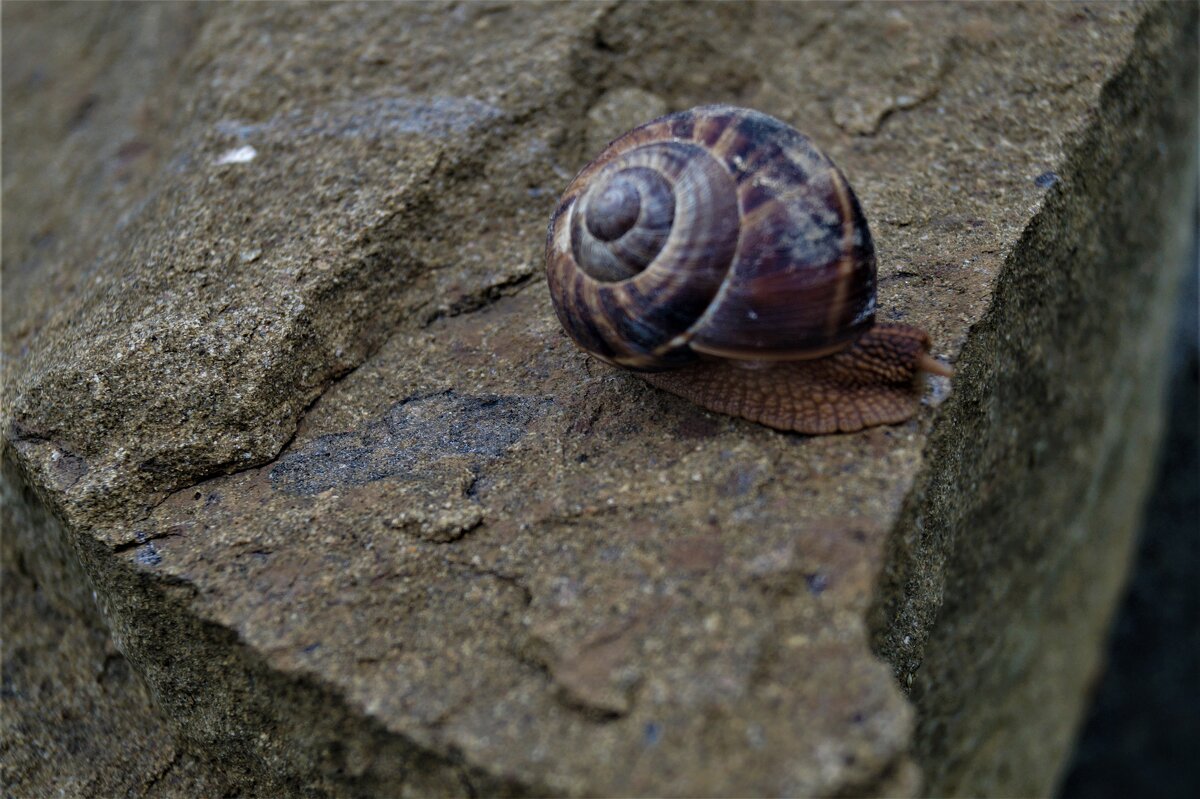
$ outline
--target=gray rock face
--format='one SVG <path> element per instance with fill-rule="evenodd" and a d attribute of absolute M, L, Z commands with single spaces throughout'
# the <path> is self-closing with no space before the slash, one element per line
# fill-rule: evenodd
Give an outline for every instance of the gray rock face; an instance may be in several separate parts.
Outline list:
<path fill-rule="evenodd" d="M 64 591 L 84 628 L 105 636 L 150 690 L 129 724 L 174 730 L 177 790 L 326 795 L 469 794 L 910 794 L 953 791 L 1046 792 L 1068 743 L 1124 565 L 1155 439 L 1178 221 L 1186 218 L 1195 119 L 1194 6 L 1073 8 L 899 7 L 591 5 L 419 6 L 144 6 L 119 14 L 95 6 L 4 7 L 4 451 L 11 501 L 39 506 L 6 554 L 55 540 L 55 559 L 95 591 Z M 615 125 L 709 101 L 748 104 L 790 121 L 818 140 L 854 182 L 880 251 L 880 317 L 923 326 L 959 372 L 952 385 L 936 380 L 917 420 L 848 436 L 807 439 L 708 414 L 582 356 L 558 329 L 540 275 L 546 221 L 558 192 Z M 101 793 L 146 788 L 115 766 L 90 782 Z M 18 756 L 5 765 L 36 792 L 56 782 Z M 35 715 L 45 699 L 17 691 L 16 712 Z"/>

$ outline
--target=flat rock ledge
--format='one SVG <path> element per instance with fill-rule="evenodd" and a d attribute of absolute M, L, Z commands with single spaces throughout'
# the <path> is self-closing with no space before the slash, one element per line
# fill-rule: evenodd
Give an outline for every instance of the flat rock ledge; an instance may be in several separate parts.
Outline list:
<path fill-rule="evenodd" d="M 1159 439 L 1165 353 L 1195 187 L 1197 5 L 680 5 L 601 4 L 492 6 L 294 5 L 3 5 L 4 695 L 0 775 L 12 795 L 1032 795 L 1052 791 L 1097 665 Z M 879 316 L 925 327 L 957 376 L 932 380 L 916 420 L 852 435 L 805 438 L 706 413 L 579 354 L 558 330 L 540 274 L 545 225 L 557 194 L 598 143 L 655 114 L 715 101 L 754 106 L 803 128 L 839 162 L 860 195 L 880 251 Z"/>

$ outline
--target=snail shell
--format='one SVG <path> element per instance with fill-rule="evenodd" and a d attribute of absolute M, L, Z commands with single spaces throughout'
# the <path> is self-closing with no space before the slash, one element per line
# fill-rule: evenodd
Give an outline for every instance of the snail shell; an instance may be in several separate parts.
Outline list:
<path fill-rule="evenodd" d="M 807 137 L 781 121 L 760 112 L 726 106 L 706 106 L 656 119 L 619 137 L 577 175 L 565 191 L 551 221 L 547 240 L 547 276 L 554 307 L 567 333 L 580 347 L 611 364 L 648 373 L 647 380 L 719 411 L 802 432 L 833 432 L 909 418 L 917 407 L 912 378 L 929 344 L 926 335 L 909 327 L 899 336 L 886 332 L 898 326 L 875 326 L 876 263 L 872 238 L 860 205 L 842 173 Z"/>

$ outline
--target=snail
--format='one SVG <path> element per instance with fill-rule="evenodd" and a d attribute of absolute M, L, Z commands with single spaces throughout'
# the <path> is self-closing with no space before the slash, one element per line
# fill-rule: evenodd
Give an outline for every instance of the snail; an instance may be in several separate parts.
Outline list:
<path fill-rule="evenodd" d="M 546 271 L 553 306 L 566 332 L 581 349 L 612 365 L 636 371 L 644 380 L 710 410 L 805 434 L 844 432 L 904 421 L 916 413 L 922 393 L 916 377 L 921 371 L 951 377 L 951 369 L 931 356 L 928 334 L 907 324 L 875 323 L 876 261 L 872 239 L 860 205 L 842 173 L 806 136 L 774 117 L 752 110 L 726 106 L 704 106 L 658 118 L 620 136 L 577 174 L 562 196 L 547 230 Z"/>

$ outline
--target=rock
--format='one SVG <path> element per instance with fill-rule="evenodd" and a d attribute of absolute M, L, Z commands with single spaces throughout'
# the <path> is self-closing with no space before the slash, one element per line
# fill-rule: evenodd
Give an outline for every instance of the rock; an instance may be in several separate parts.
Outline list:
<path fill-rule="evenodd" d="M 1069 743 L 1123 570 L 1161 419 L 1157 407 L 1180 224 L 1188 218 L 1195 117 L 1194 6 L 928 7 L 917 25 L 903 9 L 608 4 L 450 8 L 337 4 L 320 10 L 279 5 L 151 6 L 111 19 L 90 6 L 5 7 L 4 272 L 4 455 L 13 495 L 51 520 L 14 540 L 22 553 L 42 539 L 95 590 L 67 594 L 150 689 L 137 724 L 170 726 L 200 794 L 211 763 L 232 792 L 329 795 L 1046 793 Z M 557 327 L 540 274 L 546 219 L 603 125 L 624 125 L 629 107 L 680 109 L 703 102 L 740 102 L 785 118 L 818 140 L 853 181 L 877 239 L 881 316 L 923 326 L 958 371 L 952 386 L 937 382 L 913 422 L 847 436 L 803 438 L 708 414 L 579 354 Z M 18 759 L 12 771 L 33 787 L 61 780 Z M 878 97 L 861 88 L 879 73 L 894 76 Z"/>
<path fill-rule="evenodd" d="M 35 496 L 17 496 L 15 474 L 0 482 L 0 577 L 0 636 L 4 642 L 0 681 L 0 695 L 3 699 L 0 728 L 5 744 L 0 759 L 0 777 L 9 796 L 137 796 L 160 797 L 225 795 L 234 786 L 221 772 L 182 747 L 133 667 L 118 651 L 92 598 L 86 576 L 65 546 L 67 542 Z"/>
<path fill-rule="evenodd" d="M 665 101 L 653 93 L 633 87 L 620 87 L 605 92 L 588 111 L 588 119 L 591 124 L 587 136 L 588 152 L 598 155 L 608 143 L 627 131 L 644 123 L 667 113 L 668 109 Z"/>
<path fill-rule="evenodd" d="M 1143 502 L 1154 474 L 1155 446 L 1163 427 L 1164 375 L 1182 271 L 1196 266 L 1187 257 L 1195 216 L 1195 149 L 1174 144 L 1196 139 L 1196 62 L 1184 44 L 1197 34 L 1194 11 L 1142 14 L 1125 60 L 1100 90 L 1091 123 L 1079 130 L 1063 160 L 1051 166 L 1058 179 L 1008 255 L 987 316 L 974 326 L 959 359 L 980 364 L 974 375 L 960 369 L 953 398 L 926 449 L 930 468 L 918 482 L 894 538 L 875 624 L 877 647 L 910 690 L 919 717 L 915 750 L 933 794 L 1047 794 L 1056 782 L 1096 676 L 1115 599 L 1123 589 Z"/>

